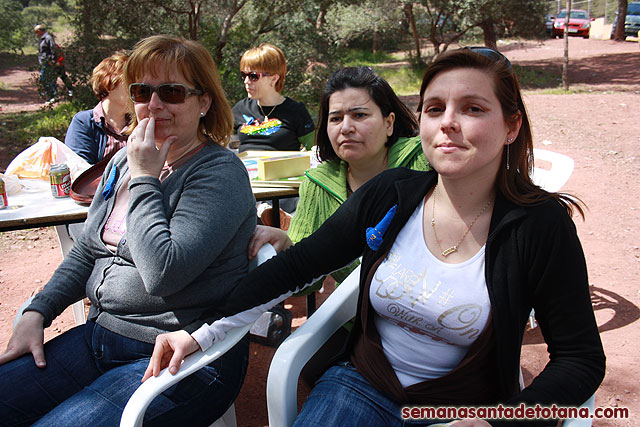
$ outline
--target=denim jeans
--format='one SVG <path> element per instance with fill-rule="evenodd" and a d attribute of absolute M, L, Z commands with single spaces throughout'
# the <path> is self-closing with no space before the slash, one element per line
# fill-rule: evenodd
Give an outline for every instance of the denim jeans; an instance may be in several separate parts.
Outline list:
<path fill-rule="evenodd" d="M 403 420 L 401 416 L 401 406 L 375 388 L 348 362 L 343 362 L 328 369 L 316 383 L 294 423 L 294 427 L 357 426 L 427 426 L 440 422 L 447 422 L 452 420 Z"/>
<path fill-rule="evenodd" d="M 0 367 L 0 425 L 5 426 L 35 425 L 40 426 L 118 426 L 124 407 L 129 398 L 138 387 L 149 360 L 154 345 L 127 338 L 89 322 L 66 332 L 45 344 L 46 368 L 42 369 L 36 367 L 31 354 L 27 354 Z M 145 425 L 208 425 L 223 414 L 235 399 L 240 390 L 246 372 L 249 343 L 246 336 L 241 342 L 219 359 L 168 389 L 154 400 L 147 410 L 144 419 Z"/>
<path fill-rule="evenodd" d="M 57 96 L 57 77 L 58 77 L 53 65 L 43 64 L 40 71 L 40 82 L 45 92 L 48 99 L 53 98 Z"/>

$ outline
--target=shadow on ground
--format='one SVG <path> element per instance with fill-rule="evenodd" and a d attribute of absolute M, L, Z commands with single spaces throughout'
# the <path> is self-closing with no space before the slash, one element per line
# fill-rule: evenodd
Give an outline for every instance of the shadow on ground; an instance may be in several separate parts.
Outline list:
<path fill-rule="evenodd" d="M 590 293 L 594 311 L 596 313 L 600 310 L 611 310 L 614 314 L 604 323 L 598 325 L 598 329 L 601 334 L 605 332 L 624 327 L 640 319 L 640 309 L 635 304 L 616 293 L 606 289 L 590 286 Z M 539 327 L 531 330 L 526 331 L 523 341 L 523 345 L 540 344 L 545 342 Z"/>
<path fill-rule="evenodd" d="M 570 85 L 584 84 L 595 85 L 606 85 L 607 87 L 628 86 L 633 90 L 640 87 L 640 52 L 635 53 L 624 53 L 608 54 L 578 59 L 570 59 L 569 66 L 569 79 Z M 522 69 L 554 76 L 561 80 L 562 72 L 562 58 L 553 58 L 549 60 L 521 61 L 516 64 Z M 525 89 L 546 88 L 553 88 L 558 87 L 557 79 L 548 79 L 547 83 L 540 86 L 533 87 L 525 87 Z"/>

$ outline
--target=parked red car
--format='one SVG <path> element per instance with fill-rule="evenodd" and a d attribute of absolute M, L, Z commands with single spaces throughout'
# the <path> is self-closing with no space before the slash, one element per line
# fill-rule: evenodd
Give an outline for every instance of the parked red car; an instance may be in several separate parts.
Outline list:
<path fill-rule="evenodd" d="M 589 17 L 588 12 L 584 10 L 571 10 L 568 32 L 569 36 L 580 36 L 585 38 L 589 38 L 590 24 L 593 19 Z M 562 10 L 556 17 L 553 24 L 552 33 L 552 37 L 563 37 L 565 21 L 567 10 Z"/>

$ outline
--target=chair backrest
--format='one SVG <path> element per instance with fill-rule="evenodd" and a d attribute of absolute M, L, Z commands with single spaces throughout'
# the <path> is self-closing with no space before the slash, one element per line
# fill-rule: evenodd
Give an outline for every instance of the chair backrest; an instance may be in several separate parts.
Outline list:
<path fill-rule="evenodd" d="M 257 256 L 250 261 L 249 266 L 249 271 L 253 270 L 258 266 L 277 254 L 276 249 L 269 243 L 267 243 L 261 247 L 258 252 Z"/>
<path fill-rule="evenodd" d="M 550 192 L 556 192 L 560 190 L 569 179 L 574 169 L 574 161 L 568 156 L 558 153 L 542 149 L 534 149 L 534 166 L 532 175 L 532 179 L 535 184 Z M 540 166 L 545 162 L 549 162 L 552 166 L 548 169 Z"/>
<path fill-rule="evenodd" d="M 356 313 L 359 286 L 360 266 L 358 266 L 332 293 L 311 317 L 281 344 L 273 357 L 270 367 L 267 380 L 267 400 L 269 423 L 271 427 L 292 426 L 297 414 L 297 394 L 298 378 L 303 367 L 316 351 L 343 325 L 354 317 Z"/>

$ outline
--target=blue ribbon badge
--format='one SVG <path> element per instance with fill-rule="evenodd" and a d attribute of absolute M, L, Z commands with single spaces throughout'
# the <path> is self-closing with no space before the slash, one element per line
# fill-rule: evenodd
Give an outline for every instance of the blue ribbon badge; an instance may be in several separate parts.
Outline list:
<path fill-rule="evenodd" d="M 115 164 L 113 164 L 111 170 L 107 179 L 102 193 L 104 200 L 108 200 L 113 194 L 117 178 L 117 169 Z"/>
<path fill-rule="evenodd" d="M 387 212 L 383 218 L 375 227 L 371 227 L 367 228 L 366 233 L 366 238 L 367 244 L 372 250 L 377 251 L 381 245 L 383 241 L 383 235 L 387 230 L 396 212 L 397 208 L 397 203 Z"/>

